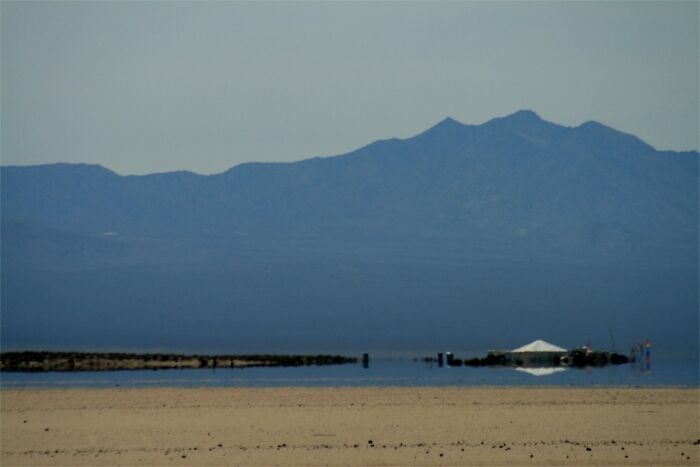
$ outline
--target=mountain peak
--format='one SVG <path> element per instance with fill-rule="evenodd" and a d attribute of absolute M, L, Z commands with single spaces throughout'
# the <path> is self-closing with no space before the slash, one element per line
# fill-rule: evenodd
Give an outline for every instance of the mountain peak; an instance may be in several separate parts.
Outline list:
<path fill-rule="evenodd" d="M 508 122 L 520 124 L 523 123 L 536 123 L 543 122 L 542 118 L 533 111 L 527 109 L 523 109 L 513 113 L 504 117 L 496 118 L 493 120 L 504 122 Z"/>
<path fill-rule="evenodd" d="M 430 129 L 444 129 L 459 128 L 465 126 L 464 124 L 448 116 L 436 124 Z"/>
<path fill-rule="evenodd" d="M 607 138 L 607 141 L 618 141 L 623 142 L 638 151 L 646 151 L 653 150 L 653 147 L 636 136 L 616 129 L 596 121 L 588 120 L 574 129 L 586 135 L 598 139 L 603 138 Z"/>
<path fill-rule="evenodd" d="M 433 126 L 421 133 L 415 136 L 419 137 L 427 135 L 445 137 L 443 136 L 459 133 L 464 129 L 470 126 L 453 119 L 448 116 Z"/>
<path fill-rule="evenodd" d="M 543 120 L 536 112 L 528 109 L 523 109 L 501 118 L 504 120 L 523 122 L 534 121 L 538 122 Z"/>
<path fill-rule="evenodd" d="M 498 117 L 488 121 L 484 124 L 491 126 L 493 125 L 501 127 L 538 127 L 543 125 L 552 125 L 552 124 L 542 119 L 538 114 L 531 110 L 523 109 L 502 117 Z"/>
<path fill-rule="evenodd" d="M 443 125 L 447 125 L 462 124 L 460 123 L 451 117 L 447 116 L 437 124 L 438 126 Z"/>
<path fill-rule="evenodd" d="M 587 130 L 606 130 L 617 131 L 603 124 L 593 120 L 589 120 L 581 124 L 578 128 L 579 128 Z"/>

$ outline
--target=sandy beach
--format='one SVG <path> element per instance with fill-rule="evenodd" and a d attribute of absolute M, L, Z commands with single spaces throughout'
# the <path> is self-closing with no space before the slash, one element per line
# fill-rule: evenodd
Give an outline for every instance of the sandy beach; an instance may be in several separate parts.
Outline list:
<path fill-rule="evenodd" d="M 195 389 L 1 390 L 2 465 L 403 465 L 698 465 L 700 461 L 699 389 L 443 388 L 327 388 Z"/>

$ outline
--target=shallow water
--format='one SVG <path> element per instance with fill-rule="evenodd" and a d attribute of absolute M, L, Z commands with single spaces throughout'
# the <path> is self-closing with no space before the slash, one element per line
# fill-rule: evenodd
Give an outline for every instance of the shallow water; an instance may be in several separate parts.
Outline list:
<path fill-rule="evenodd" d="M 553 374 L 538 375 L 503 367 L 478 368 L 470 367 L 440 367 L 411 359 L 372 359 L 368 369 L 358 364 L 324 366 L 230 369 L 226 368 L 212 369 L 158 370 L 89 372 L 1 373 L 0 384 L 1 388 L 75 388 L 142 387 L 273 387 L 292 386 L 317 387 L 394 386 L 565 386 L 579 387 L 602 386 L 675 386 L 698 387 L 698 361 L 697 357 L 689 359 L 667 358 L 656 358 L 648 368 L 644 363 L 606 366 L 602 368 L 572 369 L 559 367 Z"/>

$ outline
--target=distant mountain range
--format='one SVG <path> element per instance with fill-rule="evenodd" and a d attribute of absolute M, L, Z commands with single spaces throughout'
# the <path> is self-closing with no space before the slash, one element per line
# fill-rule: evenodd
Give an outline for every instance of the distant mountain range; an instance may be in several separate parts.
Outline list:
<path fill-rule="evenodd" d="M 98 165 L 2 166 L 2 347 L 158 349 L 205 351 L 278 351 L 459 348 L 507 347 L 538 337 L 573 346 L 591 336 L 607 336 L 610 327 L 625 339 L 644 332 L 676 346 L 697 346 L 698 311 L 698 152 L 658 151 L 637 138 L 592 121 L 573 128 L 544 121 L 532 111 L 522 111 L 478 125 L 465 125 L 449 118 L 412 138 L 380 140 L 345 155 L 286 163 L 248 163 L 210 177 L 184 172 L 122 177 Z"/>

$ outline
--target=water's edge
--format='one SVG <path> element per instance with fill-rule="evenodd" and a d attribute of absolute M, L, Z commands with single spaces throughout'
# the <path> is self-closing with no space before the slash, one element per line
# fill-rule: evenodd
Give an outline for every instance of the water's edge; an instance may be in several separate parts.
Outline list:
<path fill-rule="evenodd" d="M 409 359 L 373 359 L 367 369 L 359 364 L 326 365 L 322 366 L 233 368 L 199 369 L 133 370 L 22 373 L 18 372 L 0 372 L 0 389 L 25 388 L 83 388 L 214 387 L 445 387 L 449 386 L 464 387 L 550 386 L 573 387 L 698 387 L 698 360 L 670 359 L 658 359 L 653 365 L 643 366 L 633 364 L 615 365 L 599 368 L 574 369 L 559 367 L 535 372 L 507 367 L 440 367 Z"/>

